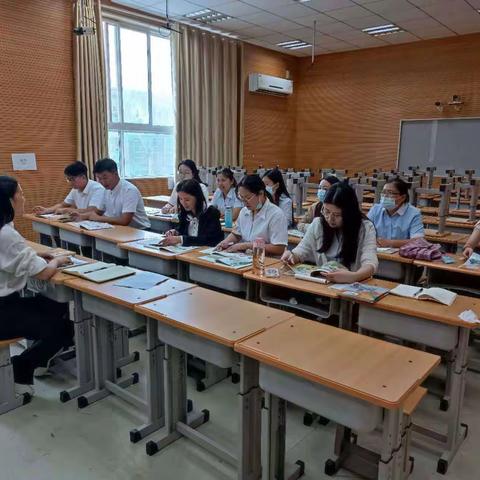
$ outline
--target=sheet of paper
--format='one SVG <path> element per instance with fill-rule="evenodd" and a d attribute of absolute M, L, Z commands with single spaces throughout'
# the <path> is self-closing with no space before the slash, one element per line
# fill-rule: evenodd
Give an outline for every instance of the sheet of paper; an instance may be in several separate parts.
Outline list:
<path fill-rule="evenodd" d="M 121 280 L 118 281 L 113 285 L 121 287 L 137 289 L 142 290 L 147 290 L 155 286 L 168 280 L 168 277 L 156 273 L 145 271 L 141 271 L 143 272 L 138 272 Z"/>
<path fill-rule="evenodd" d="M 37 170 L 36 158 L 35 153 L 14 153 L 11 155 L 12 159 L 13 171 Z"/>

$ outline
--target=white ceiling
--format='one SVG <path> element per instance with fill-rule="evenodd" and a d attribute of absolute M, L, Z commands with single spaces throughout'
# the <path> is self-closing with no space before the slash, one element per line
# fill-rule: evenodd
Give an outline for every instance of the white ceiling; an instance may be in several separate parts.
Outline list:
<path fill-rule="evenodd" d="M 277 46 L 277 43 L 290 40 L 302 40 L 312 43 L 313 22 L 316 21 L 316 41 L 315 54 L 344 51 L 437 38 L 480 32 L 480 0 L 310 0 L 301 2 L 293 0 L 169 0 L 169 12 L 171 17 L 179 21 L 186 21 L 185 14 L 208 8 L 234 17 L 211 25 L 213 29 L 234 35 L 240 39 L 252 44 L 298 56 L 311 56 L 311 48 L 289 51 Z M 156 15 L 165 16 L 165 0 L 113 0 L 117 3 L 133 7 Z M 376 37 L 363 33 L 362 28 L 393 23 L 401 27 L 404 32 Z M 207 27 L 208 25 L 190 22 L 199 26 Z"/>

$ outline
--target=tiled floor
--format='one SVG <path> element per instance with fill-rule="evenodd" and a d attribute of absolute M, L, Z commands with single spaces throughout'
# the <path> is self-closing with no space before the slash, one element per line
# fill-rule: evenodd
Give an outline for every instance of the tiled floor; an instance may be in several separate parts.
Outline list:
<path fill-rule="evenodd" d="M 133 408 L 116 398 L 110 397 L 83 410 L 78 410 L 75 401 L 62 405 L 58 400 L 58 392 L 74 383 L 70 377 L 60 375 L 36 383 L 36 396 L 31 404 L 0 417 L 0 480 L 147 480 L 151 479 L 220 480 L 236 478 L 233 469 L 184 438 L 152 457 L 145 455 L 145 440 L 135 445 L 130 443 L 128 431 L 143 421 Z M 470 433 L 446 476 L 436 474 L 436 459 L 433 451 L 414 447 L 415 468 L 411 478 L 415 480 L 441 479 L 470 480 L 478 478 L 478 446 L 480 442 L 480 419 L 476 412 L 480 398 L 480 374 L 469 373 L 463 421 L 470 425 Z M 306 462 L 305 480 L 329 478 L 323 474 L 324 463 L 333 450 L 334 425 L 307 427 L 303 426 L 303 411 L 293 406 L 289 406 L 287 423 L 287 460 L 292 464 L 299 458 Z M 237 386 L 227 380 L 201 393 L 195 392 L 192 381 L 189 385 L 189 394 L 198 409 L 208 408 L 211 413 L 211 421 L 201 427 L 201 431 L 215 436 L 216 440 L 233 449 L 237 440 Z M 438 399 L 430 394 L 422 403 L 417 416 L 430 424 L 436 424 L 445 414 L 438 410 Z M 144 338 L 138 337 L 132 340 L 132 347 L 141 350 Z M 123 370 L 142 371 L 143 366 L 141 361 Z M 339 471 L 336 478 L 355 477 L 345 471 Z M 359 440 L 374 443 L 379 438 L 371 437 Z M 140 382 L 135 388 L 141 389 L 144 383 Z"/>

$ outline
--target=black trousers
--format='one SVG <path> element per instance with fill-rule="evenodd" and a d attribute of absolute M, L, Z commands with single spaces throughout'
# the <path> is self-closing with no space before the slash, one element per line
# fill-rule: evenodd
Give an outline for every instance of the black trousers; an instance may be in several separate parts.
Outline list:
<path fill-rule="evenodd" d="M 40 295 L 33 297 L 22 298 L 17 292 L 6 297 L 0 297 L 0 340 L 5 340 L 20 337 L 32 340 L 33 344 L 20 355 L 12 357 L 12 361 L 15 382 L 23 384 L 33 384 L 33 373 L 35 368 L 46 366 L 49 359 L 63 348 L 72 345 L 73 339 L 73 322 L 69 321 L 68 310 L 68 304 L 58 303 Z"/>

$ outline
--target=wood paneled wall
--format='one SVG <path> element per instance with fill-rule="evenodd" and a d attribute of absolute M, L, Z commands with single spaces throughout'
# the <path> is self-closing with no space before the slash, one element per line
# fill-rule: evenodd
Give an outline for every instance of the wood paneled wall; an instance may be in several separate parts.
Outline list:
<path fill-rule="evenodd" d="M 0 8 L 0 174 L 14 175 L 21 183 L 25 193 L 27 212 L 36 204 L 51 204 L 63 198 L 69 188 L 62 173 L 65 165 L 75 160 L 74 98 L 72 66 L 72 2 L 65 0 L 1 0 Z M 11 153 L 35 152 L 38 170 L 26 172 L 12 172 Z M 16 227 L 25 235 L 33 239 L 30 225 L 21 219 L 15 219 Z"/>
<path fill-rule="evenodd" d="M 300 59 L 299 80 L 296 86 L 296 166 L 313 168 L 332 167 L 360 170 L 370 168 L 392 168 L 396 167 L 400 119 L 480 116 L 480 34 L 464 36 L 334 54 L 317 56 L 312 67 L 309 57 Z M 434 105 L 435 101 L 449 102 L 453 94 L 461 95 L 466 103 L 462 111 L 457 113 L 452 107 L 438 113 Z"/>
<path fill-rule="evenodd" d="M 132 183 L 140 190 L 143 196 L 166 195 L 170 194 L 170 190 L 168 188 L 168 178 L 140 178 L 138 179 L 127 179 Z"/>
<path fill-rule="evenodd" d="M 243 79 L 244 85 L 244 123 L 243 164 L 250 170 L 256 168 L 262 164 L 268 166 L 279 165 L 283 167 L 293 166 L 295 159 L 295 141 L 296 125 L 295 109 L 296 103 L 295 94 L 287 98 L 252 93 L 248 92 L 248 74 L 256 72 L 277 76 L 285 78 L 287 69 L 294 82 L 294 89 L 297 88 L 297 58 L 245 43 L 244 48 Z"/>

